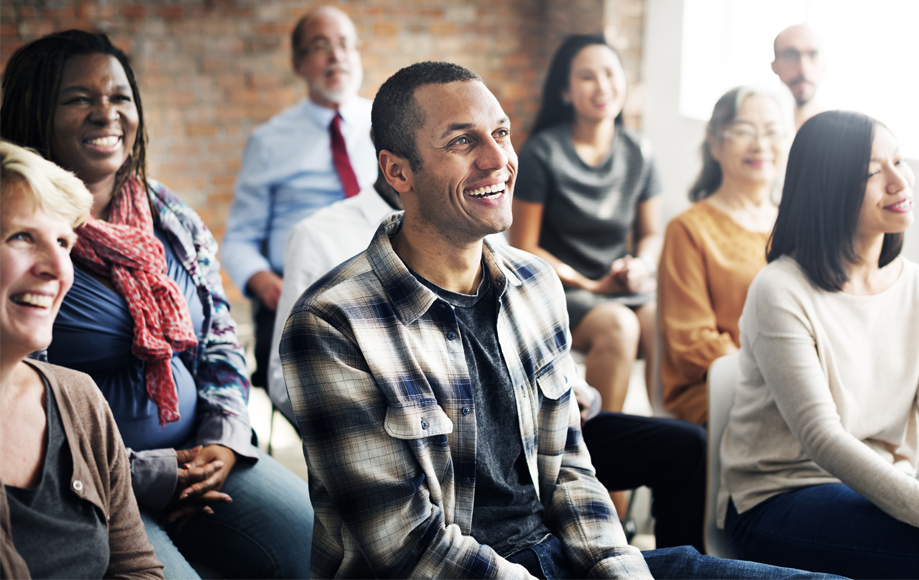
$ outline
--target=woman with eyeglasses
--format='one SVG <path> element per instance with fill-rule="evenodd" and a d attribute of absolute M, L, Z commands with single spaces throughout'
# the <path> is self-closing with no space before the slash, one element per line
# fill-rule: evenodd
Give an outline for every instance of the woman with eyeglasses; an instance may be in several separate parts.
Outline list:
<path fill-rule="evenodd" d="M 765 266 L 750 286 L 740 322 L 740 376 L 721 448 L 722 474 L 718 503 L 719 525 L 726 526 L 739 557 L 771 564 L 841 574 L 854 578 L 917 578 L 919 569 L 919 266 L 899 256 L 905 230 L 914 222 L 913 175 L 894 136 L 879 122 L 858 112 L 832 111 L 814 116 L 799 129 L 790 152 L 783 192 Z"/>
<path fill-rule="evenodd" d="M 573 347 L 586 353 L 586 381 L 600 392 L 604 411 L 622 411 L 633 364 L 640 353 L 646 358 L 648 385 L 654 365 L 655 277 L 661 242 L 659 208 L 660 180 L 649 143 L 622 123 L 627 85 L 621 59 L 602 35 L 571 35 L 557 49 L 546 78 L 540 109 L 531 136 L 521 150 L 513 203 L 513 224 L 508 233 L 510 244 L 539 256 L 552 265 L 564 285 Z"/>
<path fill-rule="evenodd" d="M 90 374 L 106 398 L 130 453 L 132 483 L 146 531 L 168 578 L 196 578 L 189 561 L 210 567 L 227 577 L 308 577 L 313 512 L 305 482 L 253 446 L 247 404 L 249 388 L 246 366 L 222 286 L 215 240 L 196 212 L 163 185 L 146 177 L 144 117 L 138 87 L 126 55 L 103 35 L 74 30 L 51 34 L 20 48 L 11 58 L 4 73 L 0 128 L 5 138 L 33 148 L 81 179 L 94 198 L 90 218 L 80 229 L 72 254 L 76 268 L 73 286 L 61 305 L 48 355 L 50 362 Z"/>
<path fill-rule="evenodd" d="M 788 123 L 776 96 L 750 87 L 737 87 L 724 94 L 715 105 L 702 146 L 703 169 L 688 194 L 695 205 L 668 223 L 661 257 L 658 284 L 659 321 L 662 339 L 661 370 L 665 407 L 676 416 L 703 425 L 707 422 L 706 374 L 713 360 L 739 349 L 738 322 L 749 285 L 765 264 L 766 243 L 778 211 L 772 197 L 777 179 L 782 175 L 788 152 Z"/>

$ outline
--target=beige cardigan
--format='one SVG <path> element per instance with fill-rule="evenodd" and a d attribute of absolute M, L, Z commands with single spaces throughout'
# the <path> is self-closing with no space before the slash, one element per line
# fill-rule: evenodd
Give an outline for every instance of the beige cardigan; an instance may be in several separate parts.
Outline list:
<path fill-rule="evenodd" d="M 26 361 L 48 379 L 56 400 L 73 460 L 74 470 L 71 479 L 71 490 L 81 498 L 97 506 L 105 516 L 108 529 L 110 558 L 105 577 L 140 578 L 163 579 L 162 566 L 156 558 L 153 547 L 148 541 L 132 490 L 130 467 L 124 445 L 108 405 L 91 378 L 83 373 L 44 363 L 30 360 Z M 0 484 L 0 575 L 4 578 L 30 578 L 28 568 L 14 547 L 8 505 L 5 491 Z"/>
<path fill-rule="evenodd" d="M 902 258 L 903 269 L 897 281 L 888 289 L 873 296 L 857 296 L 817 289 L 794 260 L 784 256 L 767 266 L 751 284 L 741 319 L 740 377 L 729 421 L 722 443 L 722 483 L 718 501 L 719 525 L 723 526 L 729 495 L 740 514 L 772 496 L 800 487 L 842 482 L 900 521 L 919 527 L 919 362 L 919 266 Z"/>

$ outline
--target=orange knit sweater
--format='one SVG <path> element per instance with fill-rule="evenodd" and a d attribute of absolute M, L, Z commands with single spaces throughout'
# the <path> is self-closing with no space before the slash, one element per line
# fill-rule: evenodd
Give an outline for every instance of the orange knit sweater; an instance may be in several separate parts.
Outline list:
<path fill-rule="evenodd" d="M 663 345 L 661 377 L 664 388 L 664 406 L 678 417 L 703 425 L 707 420 L 706 374 L 710 364 L 717 358 L 725 354 L 730 344 L 739 347 L 738 321 L 742 311 L 748 288 L 756 274 L 766 265 L 765 250 L 769 234 L 748 231 L 703 200 L 672 220 L 667 228 L 660 262 L 658 288 L 658 313 Z"/>

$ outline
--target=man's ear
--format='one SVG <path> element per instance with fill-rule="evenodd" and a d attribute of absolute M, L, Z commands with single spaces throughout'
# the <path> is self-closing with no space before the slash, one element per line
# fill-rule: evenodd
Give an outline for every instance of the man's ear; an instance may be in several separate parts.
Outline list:
<path fill-rule="evenodd" d="M 382 150 L 379 155 L 379 164 L 383 174 L 388 184 L 401 195 L 407 193 L 413 189 L 413 174 L 407 160 L 402 158 L 387 150 Z"/>

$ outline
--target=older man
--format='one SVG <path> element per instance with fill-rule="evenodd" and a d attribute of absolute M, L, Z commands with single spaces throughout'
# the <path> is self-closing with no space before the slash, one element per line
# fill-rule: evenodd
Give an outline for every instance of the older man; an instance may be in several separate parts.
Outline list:
<path fill-rule="evenodd" d="M 457 65 L 427 62 L 401 69 L 382 86 L 373 105 L 373 125 L 379 163 L 388 184 L 400 194 L 405 211 L 384 220 L 367 250 L 329 272 L 296 302 L 283 332 L 280 353 L 310 472 L 311 497 L 317 512 L 311 564 L 314 577 L 441 578 L 648 578 L 797 577 L 796 572 L 699 556 L 691 547 L 642 553 L 627 544 L 605 488 L 596 479 L 581 437 L 579 412 L 571 387 L 580 380 L 569 352 L 570 338 L 561 284 L 550 266 L 532 255 L 482 240 L 509 227 L 517 164 L 508 117 L 477 75 Z"/>
<path fill-rule="evenodd" d="M 796 130 L 811 117 L 824 110 L 815 99 L 817 88 L 824 75 L 826 66 L 821 56 L 822 42 L 815 32 L 806 25 L 801 24 L 788 27 L 777 35 L 774 41 L 774 60 L 771 65 L 773 70 L 792 93 L 796 102 L 795 119 Z"/>
<path fill-rule="evenodd" d="M 326 6 L 308 13 L 297 23 L 292 34 L 292 63 L 294 71 L 308 84 L 308 98 L 256 128 L 248 142 L 235 188 L 235 199 L 229 215 L 222 253 L 223 264 L 235 284 L 254 300 L 253 313 L 256 325 L 256 356 L 258 372 L 252 378 L 255 385 L 264 386 L 268 353 L 276 310 L 282 287 L 284 249 L 289 230 L 297 223 L 317 210 L 338 200 L 356 195 L 363 186 L 370 186 L 376 175 L 376 161 L 370 135 L 370 101 L 356 96 L 362 80 L 362 69 L 356 28 L 350 19 L 338 9 Z"/>

